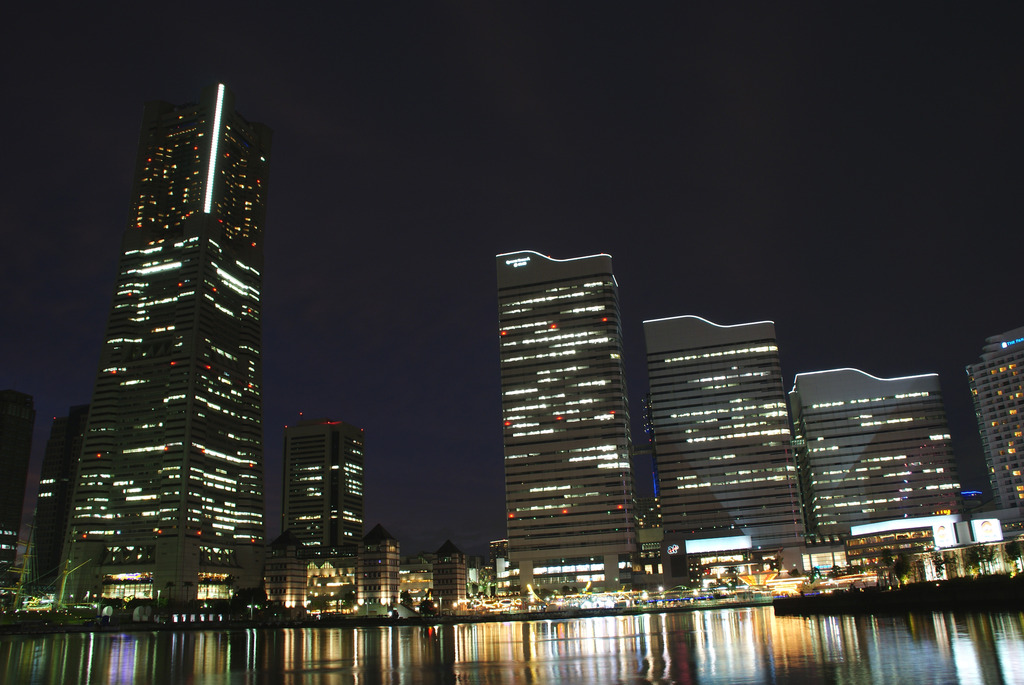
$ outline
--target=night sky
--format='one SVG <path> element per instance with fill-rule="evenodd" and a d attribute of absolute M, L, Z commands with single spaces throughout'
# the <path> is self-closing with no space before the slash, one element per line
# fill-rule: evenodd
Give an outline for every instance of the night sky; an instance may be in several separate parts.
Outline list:
<path fill-rule="evenodd" d="M 775 320 L 788 391 L 796 372 L 851 366 L 879 376 L 940 373 L 964 487 L 988 489 L 963 366 L 976 360 L 986 337 L 1024 324 L 1021 308 L 1021 154 L 1024 141 L 1024 5 L 988 3 L 822 3 L 799 8 L 770 4 L 566 3 L 392 3 L 300 4 L 286 11 L 268 3 L 134 4 L 98 3 L 6 8 L 0 44 L 4 91 L 0 237 L 0 386 L 33 394 L 37 411 L 29 511 L 51 418 L 90 400 L 124 230 L 143 102 L 194 102 L 205 85 L 222 81 L 234 91 L 239 112 L 274 129 L 264 272 L 264 412 L 268 535 L 280 532 L 282 427 L 303 417 L 341 419 L 366 430 L 366 525 L 381 523 L 401 541 L 403 553 L 437 549 L 447 538 L 473 554 L 505 534 L 494 254 L 529 248 L 558 258 L 611 253 L 620 290 L 635 438 L 646 384 L 642 320 L 693 313 L 722 324 Z"/>

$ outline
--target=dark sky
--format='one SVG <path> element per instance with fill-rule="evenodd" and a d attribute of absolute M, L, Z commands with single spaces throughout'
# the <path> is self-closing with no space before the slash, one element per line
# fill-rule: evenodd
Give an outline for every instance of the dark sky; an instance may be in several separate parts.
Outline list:
<path fill-rule="evenodd" d="M 773 3 L 644 4 L 460 3 L 346 3 L 279 6 L 252 3 L 79 4 L 65 11 L 22 3 L 6 9 L 0 44 L 4 88 L 0 242 L 0 385 L 34 394 L 37 411 L 32 497 L 51 417 L 90 398 L 124 228 L 143 101 L 195 101 L 204 85 L 220 81 L 234 89 L 238 111 L 275 129 L 264 274 L 264 390 L 269 534 L 279 532 L 282 427 L 303 415 L 345 420 L 366 428 L 367 525 L 382 523 L 401 540 L 404 553 L 437 549 L 447 537 L 476 554 L 504 530 L 494 254 L 527 248 L 561 258 L 604 252 L 612 254 L 621 296 L 635 425 L 646 384 L 641 320 L 694 313 L 723 324 L 775 320 L 787 386 L 796 372 L 852 366 L 883 377 L 937 371 L 941 376 L 964 486 L 980 488 L 986 480 L 963 367 L 977 358 L 986 337 L 1024 324 L 1021 308 L 1021 156 L 1024 139 L 1024 5 L 989 3 L 826 3 L 797 7 Z"/>

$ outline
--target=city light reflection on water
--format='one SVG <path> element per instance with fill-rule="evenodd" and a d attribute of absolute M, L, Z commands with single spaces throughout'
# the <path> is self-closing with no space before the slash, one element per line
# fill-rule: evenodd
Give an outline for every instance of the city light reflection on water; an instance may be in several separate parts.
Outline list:
<path fill-rule="evenodd" d="M 348 628 L 308 628 L 82 633 L 0 637 L 0 683 L 243 683 L 390 685 L 420 683 L 842 683 L 1014 683 L 1024 671 L 1024 613 L 970 614 L 930 613 L 896 617 L 775 617 L 771 607 L 654 615 L 434 626 L 395 626 Z"/>

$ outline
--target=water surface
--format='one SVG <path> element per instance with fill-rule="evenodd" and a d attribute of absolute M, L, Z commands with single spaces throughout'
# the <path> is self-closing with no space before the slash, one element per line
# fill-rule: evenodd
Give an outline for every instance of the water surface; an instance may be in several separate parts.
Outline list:
<path fill-rule="evenodd" d="M 334 628 L 256 629 L 230 631 L 116 632 L 0 637 L 0 683 L 190 683 L 194 684 L 261 683 L 329 683 L 369 685 L 452 683 L 510 684 L 515 683 L 831 683 L 846 685 L 885 683 L 1018 683 L 1024 681 L 1024 613 L 974 614 L 929 613 L 897 617 L 775 617 L 770 606 L 654 615 L 455 625 Z"/>

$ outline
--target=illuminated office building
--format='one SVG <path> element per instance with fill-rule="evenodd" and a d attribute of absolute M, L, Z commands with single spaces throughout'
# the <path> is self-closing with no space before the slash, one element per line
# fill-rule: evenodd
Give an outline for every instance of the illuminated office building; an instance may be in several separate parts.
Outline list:
<path fill-rule="evenodd" d="M 67 416 L 54 418 L 42 462 L 36 508 L 34 536 L 35 574 L 41 581 L 51 583 L 57 580 L 63 543 L 66 538 L 75 476 L 87 419 L 89 405 L 71 407 Z"/>
<path fill-rule="evenodd" d="M 987 338 L 980 360 L 967 368 L 975 409 L 994 496 L 1000 507 L 1010 509 L 1024 509 L 1024 454 L 1021 450 L 1024 437 L 1024 381 L 1020 371 L 1024 366 L 1024 327 Z"/>
<path fill-rule="evenodd" d="M 644 322 L 650 390 L 650 417 L 659 483 L 661 525 L 668 542 L 749 535 L 753 547 L 784 547 L 801 543 L 798 487 L 795 460 L 790 447 L 790 428 L 774 325 L 769 321 L 723 326 L 692 315 Z"/>
<path fill-rule="evenodd" d="M 914 518 L 959 513 L 957 474 L 937 374 L 930 374 L 888 379 L 878 378 L 858 370 L 850 368 L 797 374 L 790 398 L 793 415 L 805 521 L 808 533 L 821 538 L 847 537 L 851 527 L 899 518 Z"/>
<path fill-rule="evenodd" d="M 4 581 L 4 575 L 14 564 L 21 525 L 28 466 L 31 454 L 31 445 L 35 416 L 33 396 L 13 390 L 2 390 L 0 394 L 0 472 L 3 476 L 0 480 L 0 581 Z"/>
<path fill-rule="evenodd" d="M 497 255 L 501 392 L 509 556 L 518 571 L 521 590 L 542 585 L 617 588 L 629 581 L 630 557 L 635 548 L 628 406 L 623 366 L 617 287 L 608 254 L 559 261 L 530 251 Z"/>
<path fill-rule="evenodd" d="M 284 430 L 284 474 L 282 508 L 282 530 L 288 530 L 307 547 L 319 547 L 325 550 L 346 546 L 355 549 L 363 535 L 363 497 L 364 437 L 363 430 L 343 422 L 321 419 L 301 422 Z"/>
<path fill-rule="evenodd" d="M 264 225 L 271 131 L 236 114 L 232 93 L 221 84 L 204 90 L 198 103 L 176 106 L 160 101 L 145 104 L 129 214 L 77 478 L 67 552 L 68 568 L 80 567 L 69 579 L 69 593 L 150 598 L 166 588 L 178 601 L 226 596 L 229 586 L 255 587 L 260 581 L 264 543 L 261 381 L 261 294 Z"/>

